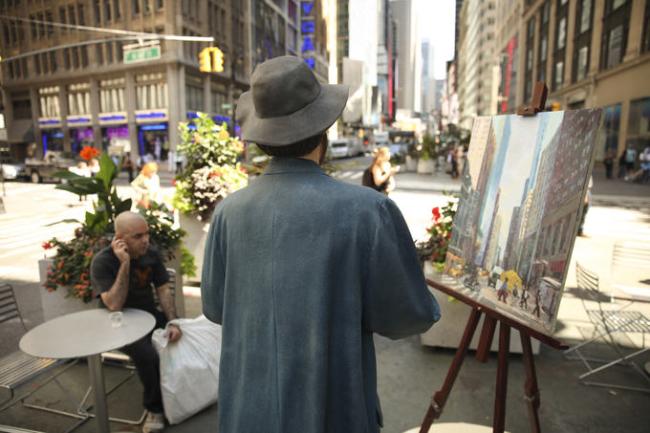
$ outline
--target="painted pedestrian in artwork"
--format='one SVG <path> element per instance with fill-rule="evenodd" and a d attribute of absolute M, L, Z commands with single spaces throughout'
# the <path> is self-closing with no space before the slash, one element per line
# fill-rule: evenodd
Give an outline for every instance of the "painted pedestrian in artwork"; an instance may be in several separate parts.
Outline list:
<path fill-rule="evenodd" d="M 465 157 L 465 166 L 460 175 L 461 184 L 459 206 L 454 219 L 444 272 L 457 281 L 455 288 L 481 303 L 546 334 L 553 332 L 569 261 L 579 224 L 595 148 L 602 143 L 601 125 L 602 109 L 588 109 L 563 112 L 544 112 L 532 117 L 509 115 L 477 118 L 473 126 L 469 150 Z"/>

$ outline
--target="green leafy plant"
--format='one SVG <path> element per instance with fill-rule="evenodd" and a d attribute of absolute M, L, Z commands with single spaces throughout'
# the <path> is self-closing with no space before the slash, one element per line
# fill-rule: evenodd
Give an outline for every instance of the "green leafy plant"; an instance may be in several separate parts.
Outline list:
<path fill-rule="evenodd" d="M 427 230 L 429 237 L 423 241 L 416 242 L 416 248 L 418 255 L 422 261 L 429 260 L 439 267 L 444 265 L 447 251 L 452 232 L 452 222 L 457 210 L 457 198 L 450 197 L 445 205 L 441 207 L 434 207 L 432 210 L 432 223 Z"/>
<path fill-rule="evenodd" d="M 118 214 L 131 209 L 131 199 L 121 200 L 113 184 L 118 172 L 114 162 L 104 153 L 100 159 L 100 170 L 93 179 L 66 172 L 60 172 L 55 175 L 65 180 L 66 184 L 58 185 L 58 189 L 66 190 L 78 195 L 97 195 L 97 200 L 93 205 L 94 212 L 86 212 L 84 221 L 72 220 L 62 221 L 82 224 L 74 230 L 75 237 L 67 242 L 53 238 L 42 244 L 44 250 L 56 249 L 56 253 L 52 259 L 52 265 L 48 271 L 44 287 L 51 292 L 61 287 L 68 287 L 68 297 L 78 298 L 85 302 L 90 302 L 93 298 L 93 290 L 90 279 L 90 264 L 95 254 L 103 248 L 108 246 L 114 234 L 114 221 Z M 175 250 L 180 244 L 185 232 L 173 226 L 173 218 L 163 205 L 152 203 L 151 208 L 139 210 L 149 225 L 151 243 L 157 246 L 167 259 L 172 259 Z"/>
<path fill-rule="evenodd" d="M 131 208 L 132 204 L 132 199 L 121 200 L 117 194 L 117 190 L 113 183 L 119 172 L 117 167 L 108 155 L 104 152 L 99 159 L 100 171 L 93 177 L 86 177 L 67 171 L 58 171 L 54 176 L 66 181 L 55 188 L 68 191 L 80 196 L 91 195 L 97 195 L 97 201 L 93 204 L 94 212 L 86 212 L 83 224 L 89 232 L 98 234 L 114 231 L 114 219 L 118 214 Z M 65 222 L 80 222 L 76 220 L 65 220 Z"/>
<path fill-rule="evenodd" d="M 197 267 L 196 266 L 194 257 L 186 247 L 182 246 L 180 251 L 181 255 L 180 266 L 182 274 L 187 276 L 192 277 L 196 276 L 196 271 Z"/>
<path fill-rule="evenodd" d="M 209 217 L 217 203 L 231 193 L 245 186 L 248 178 L 246 171 L 237 163 L 243 151 L 243 144 L 235 137 L 230 137 L 225 124 L 217 125 L 207 114 L 199 113 L 197 118 L 193 119 L 191 123 L 182 122 L 179 126 L 181 141 L 178 147 L 178 152 L 185 156 L 186 164 L 183 170 L 175 179 L 175 194 L 173 200 L 174 206 L 183 213 L 196 215 L 198 219 L 204 220 Z"/>

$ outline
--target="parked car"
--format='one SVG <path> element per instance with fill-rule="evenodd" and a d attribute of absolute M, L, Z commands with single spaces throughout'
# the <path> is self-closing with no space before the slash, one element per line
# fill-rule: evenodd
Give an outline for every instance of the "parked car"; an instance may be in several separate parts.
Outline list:
<path fill-rule="evenodd" d="M 330 140 L 330 154 L 332 158 L 341 158 L 359 155 L 363 154 L 364 150 L 360 140 L 353 138 L 342 138 L 344 139 Z"/>
<path fill-rule="evenodd" d="M 67 169 L 75 165 L 75 161 L 72 154 L 68 154 L 58 151 L 48 151 L 45 155 L 43 159 L 35 158 L 26 159 L 25 164 L 25 169 L 33 183 L 39 183 L 47 179 L 54 179 L 54 173 Z"/>
<path fill-rule="evenodd" d="M 16 160 L 12 158 L 2 158 L 1 163 L 2 177 L 6 180 L 13 180 L 20 179 L 28 177 L 27 172 L 25 170 L 25 164 L 21 163 Z"/>

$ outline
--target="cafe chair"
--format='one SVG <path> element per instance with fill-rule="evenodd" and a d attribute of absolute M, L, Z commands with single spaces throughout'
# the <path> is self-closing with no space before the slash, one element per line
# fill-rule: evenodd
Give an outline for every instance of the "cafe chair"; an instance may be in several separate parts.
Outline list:
<path fill-rule="evenodd" d="M 634 362 L 634 358 L 648 351 L 650 347 L 646 347 L 645 335 L 650 333 L 650 319 L 640 311 L 629 310 L 630 303 L 622 305 L 613 303 L 611 296 L 603 293 L 600 289 L 600 280 L 597 274 L 576 262 L 576 274 L 578 288 L 583 292 L 580 298 L 587 316 L 594 327 L 593 336 L 587 340 L 566 350 L 563 354 L 569 359 L 580 360 L 585 366 L 587 371 L 579 376 L 579 381 L 586 385 L 630 390 L 650 393 L 650 378 L 639 365 Z M 642 387 L 637 387 L 591 380 L 592 376 L 618 365 L 627 365 L 641 376 L 647 385 Z M 615 338 L 620 333 L 627 335 L 635 333 L 642 333 L 642 346 L 626 354 Z M 596 342 L 604 342 L 615 354 L 614 358 L 601 358 L 589 357 L 584 353 L 587 346 Z M 592 308 L 595 301 L 597 308 Z"/>
<path fill-rule="evenodd" d="M 57 379 L 62 374 L 76 364 L 78 360 L 60 360 L 39 358 L 28 355 L 19 350 L 0 359 L 0 388 L 6 396 L 0 403 L 0 412 L 8 409 L 20 402 L 24 407 L 31 407 L 25 400 L 35 393 L 48 383 L 53 382 L 63 391 L 67 398 L 70 398 L 68 392 Z M 6 283 L 0 283 L 0 325 L 7 330 L 11 324 L 19 323 L 24 333 L 28 330 L 21 313 L 16 299 L 13 287 Z M 31 382 L 37 382 L 36 386 L 29 391 L 17 397 L 15 393 L 18 388 Z M 0 425 L 0 431 L 16 431 L 14 427 Z M 50 408 L 51 412 L 61 413 Z M 75 427 L 85 420 L 82 419 Z M 37 379 L 42 379 L 38 383 Z"/>

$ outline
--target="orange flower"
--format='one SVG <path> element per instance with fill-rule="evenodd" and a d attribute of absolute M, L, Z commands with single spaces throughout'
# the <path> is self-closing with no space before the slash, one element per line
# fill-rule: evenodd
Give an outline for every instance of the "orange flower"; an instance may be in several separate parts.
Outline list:
<path fill-rule="evenodd" d="M 80 152 L 79 154 L 81 158 L 87 161 L 89 161 L 99 156 L 101 152 L 97 149 L 91 146 L 84 146 Z"/>

